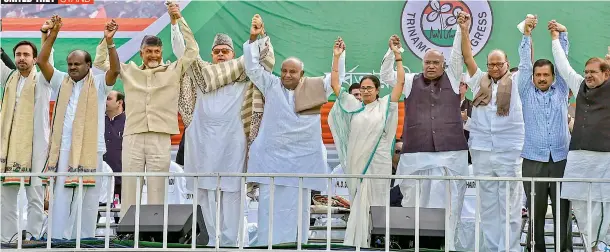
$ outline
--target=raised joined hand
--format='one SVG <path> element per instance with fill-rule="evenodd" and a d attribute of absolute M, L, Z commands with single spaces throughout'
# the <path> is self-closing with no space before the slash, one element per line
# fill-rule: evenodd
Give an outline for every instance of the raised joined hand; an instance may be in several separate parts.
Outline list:
<path fill-rule="evenodd" d="M 57 15 L 53 15 L 51 19 L 52 26 L 50 28 L 52 32 L 59 32 L 59 31 L 63 25 L 63 23 L 61 17 Z"/>
<path fill-rule="evenodd" d="M 260 15 L 259 14 L 255 14 L 252 19 L 250 33 L 251 36 L 255 36 L 262 35 L 264 32 L 264 24 L 262 19 Z"/>
<path fill-rule="evenodd" d="M 529 14 L 528 14 L 525 20 L 525 26 L 524 28 L 525 34 L 531 34 L 531 33 L 536 26 L 538 21 L 536 16 Z"/>
<path fill-rule="evenodd" d="M 178 4 L 174 3 L 172 2 L 174 1 L 167 1 L 166 4 L 168 9 L 168 13 L 172 20 L 177 20 L 181 18 L 182 17 L 181 14 L 180 9 Z"/>
<path fill-rule="evenodd" d="M 107 22 L 104 32 L 105 39 L 106 38 L 113 38 L 115 34 L 118 29 L 118 25 L 114 19 L 113 19 L 109 22 Z"/>
<path fill-rule="evenodd" d="M 468 31 L 469 27 L 470 29 L 471 22 L 471 18 L 469 14 L 465 12 L 461 11 L 458 15 L 458 19 L 457 21 L 462 31 Z"/>
<path fill-rule="evenodd" d="M 333 52 L 334 56 L 339 57 L 345 50 L 345 44 L 342 38 L 340 37 L 338 37 L 334 44 L 333 48 Z"/>
<path fill-rule="evenodd" d="M 54 25 L 50 18 L 48 21 L 47 19 L 43 25 L 42 24 L 41 31 L 48 32 Z"/>
<path fill-rule="evenodd" d="M 401 47 L 400 39 L 398 35 L 395 34 L 391 36 L 389 40 L 389 48 L 396 54 L 400 54 L 402 46 Z"/>

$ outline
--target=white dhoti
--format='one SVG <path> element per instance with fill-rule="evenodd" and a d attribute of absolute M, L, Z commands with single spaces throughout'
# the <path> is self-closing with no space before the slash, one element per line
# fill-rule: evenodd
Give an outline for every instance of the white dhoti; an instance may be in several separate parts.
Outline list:
<path fill-rule="evenodd" d="M 521 212 L 523 192 L 523 184 L 520 182 L 510 182 L 508 190 L 505 181 L 479 181 L 480 188 L 481 210 L 480 214 L 481 222 L 481 229 L 483 236 L 483 242 L 486 248 L 490 251 L 505 251 L 506 245 L 506 239 L 505 226 L 507 221 L 506 216 L 506 211 L 509 211 L 509 251 L 521 251 L 521 245 L 520 245 L 522 217 Z M 503 152 L 483 151 L 471 149 L 471 153 L 474 175 L 478 177 L 522 177 L 521 167 L 522 159 L 520 156 L 521 151 L 509 151 Z M 506 199 L 507 193 L 509 198 L 509 205 L 506 204 Z"/>
<path fill-rule="evenodd" d="M 311 191 L 308 189 L 301 189 L 300 193 L 298 187 L 294 187 L 275 185 L 274 192 L 273 213 L 271 213 L 270 204 L 271 196 L 270 185 L 260 184 L 259 191 L 258 227 L 257 234 L 257 242 L 252 246 L 266 246 L 269 242 L 269 221 L 271 214 L 273 218 L 272 244 L 291 243 L 295 243 L 298 236 L 297 231 L 298 215 L 300 210 L 302 212 L 301 227 L 301 244 L 307 243 L 310 223 L 310 197 Z M 302 193 L 302 209 L 298 209 L 298 194 Z"/>
<path fill-rule="evenodd" d="M 21 232 L 17 229 L 18 213 L 20 206 L 18 202 L 19 185 L 11 185 L 9 186 L 2 186 L 1 201 L 2 230 L 1 231 L 1 242 L 5 243 L 10 242 L 17 242 L 17 239 L 21 239 Z M 38 178 L 32 177 L 32 185 L 24 187 L 27 199 L 27 223 L 25 227 L 21 225 L 21 229 L 25 228 L 28 237 L 40 238 L 42 236 L 41 232 L 45 215 L 43 211 L 44 203 L 44 188 L 41 183 L 42 182 L 35 183 L 34 180 L 41 180 Z M 21 215 L 26 214 L 22 212 Z"/>
<path fill-rule="evenodd" d="M 203 216 L 209 238 L 208 246 L 216 246 L 216 227 L 219 226 L 219 232 L 220 246 L 237 246 L 239 228 L 239 224 L 241 192 L 230 192 L 220 191 L 220 198 L 217 198 L 217 192 L 214 190 L 198 189 L 198 200 L 199 204 L 202 208 Z M 219 222 L 216 226 L 217 214 L 217 204 L 220 203 Z"/>
<path fill-rule="evenodd" d="M 607 236 L 610 225 L 610 192 L 610 183 L 592 183 L 590 194 L 592 206 L 591 210 L 591 224 L 588 220 L 588 212 L 587 203 L 589 195 L 589 183 L 565 182 L 562 186 L 561 197 L 571 201 L 574 213 L 578 224 L 579 230 L 583 236 L 586 251 L 591 251 L 593 245 L 600 241 L 609 244 L 610 240 Z M 610 179 L 610 152 L 598 152 L 583 150 L 573 150 L 568 153 L 567 161 L 564 178 L 595 178 Z"/>
<path fill-rule="evenodd" d="M 82 208 L 78 200 L 79 188 L 64 187 L 64 183 L 67 177 L 59 176 L 55 182 L 52 207 L 50 214 L 51 226 L 50 225 L 52 239 L 76 239 L 78 228 L 78 209 L 81 208 L 81 238 L 90 238 L 95 236 L 96 223 L 99 205 L 99 182 L 102 178 L 96 176 L 96 186 L 90 187 L 83 187 L 82 196 Z M 67 172 L 69 164 L 69 151 L 60 150 L 57 172 Z M 103 171 L 103 153 L 98 153 L 98 164 L 97 171 Z"/>
<path fill-rule="evenodd" d="M 397 180 L 395 184 L 400 186 L 401 192 L 403 196 L 402 207 L 415 207 L 415 201 L 418 196 L 420 200 L 420 208 L 440 208 L 449 209 L 446 214 L 449 214 L 449 223 L 445 223 L 446 233 L 446 243 L 449 250 L 455 250 L 456 236 L 456 230 L 460 221 L 466 187 L 466 181 L 462 180 L 445 181 L 435 180 L 424 180 L 420 181 L 420 194 L 416 195 L 416 180 Z M 397 175 L 440 176 L 468 176 L 468 151 L 464 150 L 462 151 L 434 152 L 406 153 L 402 154 L 398 167 Z M 448 183 L 450 191 L 450 202 L 447 202 L 447 187 Z"/>

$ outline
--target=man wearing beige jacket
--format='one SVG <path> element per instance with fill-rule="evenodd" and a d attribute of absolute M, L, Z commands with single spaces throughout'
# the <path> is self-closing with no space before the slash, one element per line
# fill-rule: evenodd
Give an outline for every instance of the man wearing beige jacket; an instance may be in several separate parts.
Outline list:
<path fill-rule="evenodd" d="M 184 37 L 186 48 L 184 54 L 173 63 L 163 64 L 162 59 L 162 42 L 159 37 L 148 35 L 143 38 L 140 50 L 140 55 L 144 64 L 138 66 L 135 62 L 121 63 L 120 78 L 123 80 L 127 106 L 125 112 L 127 117 L 123 141 L 122 160 L 123 172 L 168 172 L 171 156 L 171 135 L 179 133 L 177 114 L 178 114 L 178 105 L 179 79 L 188 67 L 199 56 L 199 49 L 192 31 L 182 17 L 178 5 L 172 3 L 168 5 L 168 12 L 172 20 L 178 24 Z M 123 177 L 121 217 L 123 217 L 131 205 L 136 205 L 136 177 L 131 177 Z M 152 204 L 163 204 L 164 200 L 165 185 L 163 177 L 149 177 L 147 188 L 147 203 Z M 98 46 L 94 66 L 100 69 L 106 69 L 107 45 L 103 42 Z"/>

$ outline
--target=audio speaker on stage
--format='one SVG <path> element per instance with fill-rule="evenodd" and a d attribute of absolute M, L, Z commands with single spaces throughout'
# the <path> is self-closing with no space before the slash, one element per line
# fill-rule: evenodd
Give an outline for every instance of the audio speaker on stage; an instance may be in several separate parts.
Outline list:
<path fill-rule="evenodd" d="M 445 209 L 439 208 L 420 208 L 419 213 L 419 226 L 420 248 L 439 249 L 444 246 L 445 228 Z M 405 249 L 413 248 L 415 240 L 415 207 L 390 207 L 390 241 L 393 243 L 400 243 L 400 248 Z M 379 243 L 383 243 L 386 230 L 386 211 L 384 206 L 370 206 L 371 228 L 371 246 L 376 247 Z"/>
<path fill-rule="evenodd" d="M 170 204 L 168 207 L 168 224 L 167 228 L 168 236 L 168 243 L 179 243 L 183 244 L 190 243 L 192 239 L 192 235 L 193 207 L 191 204 Z M 163 242 L 163 205 L 140 205 L 139 240 L 155 242 Z M 133 235 L 135 231 L 135 214 L 136 206 L 132 205 L 119 223 L 117 229 L 117 235 Z M 201 245 L 207 245 L 209 240 L 208 234 L 206 230 L 202 213 L 201 206 L 197 206 L 196 244 Z"/>

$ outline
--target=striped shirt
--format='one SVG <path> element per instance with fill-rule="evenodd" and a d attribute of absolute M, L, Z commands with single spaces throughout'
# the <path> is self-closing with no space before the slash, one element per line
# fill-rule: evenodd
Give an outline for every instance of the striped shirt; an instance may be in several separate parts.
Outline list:
<path fill-rule="evenodd" d="M 547 91 L 542 91 L 535 86 L 532 79 L 533 73 L 533 66 L 531 58 L 531 40 L 529 36 L 523 36 L 519 49 L 520 61 L 518 82 L 520 95 L 523 108 L 523 114 L 525 126 L 525 141 L 521 157 L 531 160 L 542 162 L 549 162 L 549 156 L 555 162 L 561 161 L 567 158 L 570 138 L 567 116 L 569 89 L 564 79 L 559 74 L 555 68 L 555 81 Z M 562 46 L 567 55 L 569 44 L 567 38 L 567 33 L 560 33 L 559 39 Z"/>

